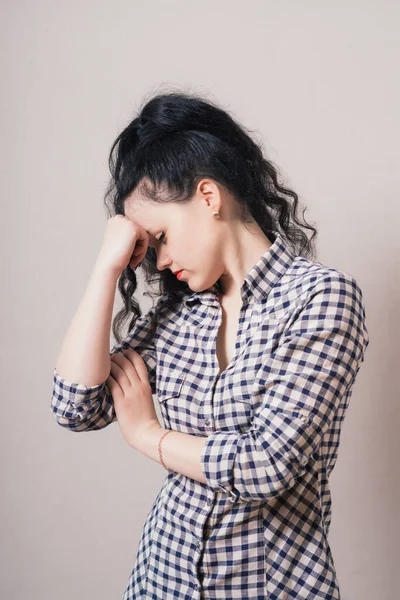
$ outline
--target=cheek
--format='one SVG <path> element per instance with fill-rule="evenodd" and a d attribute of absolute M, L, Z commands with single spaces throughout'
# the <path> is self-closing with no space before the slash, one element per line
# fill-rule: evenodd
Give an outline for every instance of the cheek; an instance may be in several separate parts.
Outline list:
<path fill-rule="evenodd" d="M 188 257 L 190 256 L 191 260 L 200 264 L 205 257 L 215 255 L 216 250 L 214 246 L 215 241 L 209 231 L 203 231 L 194 226 L 191 230 L 185 233 L 185 242 L 184 246 L 186 250 L 184 253 Z"/>
<path fill-rule="evenodd" d="M 171 250 L 171 254 L 177 264 L 183 267 L 194 271 L 208 269 L 213 266 L 217 267 L 219 251 L 218 245 L 218 241 L 208 225 L 204 225 L 200 220 L 198 223 L 194 222 L 190 228 L 186 227 L 179 227 L 179 231 L 174 232 L 174 246 Z"/>

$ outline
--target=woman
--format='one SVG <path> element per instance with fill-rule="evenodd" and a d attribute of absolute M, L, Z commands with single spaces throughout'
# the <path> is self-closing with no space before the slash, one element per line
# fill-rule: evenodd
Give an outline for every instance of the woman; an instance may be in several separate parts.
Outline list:
<path fill-rule="evenodd" d="M 328 539 L 331 516 L 331 499 L 328 479 L 337 458 L 341 428 L 354 383 L 369 342 L 361 290 L 351 275 L 311 260 L 316 230 L 298 217 L 298 195 L 279 184 L 277 171 L 250 135 L 225 111 L 209 101 L 182 92 L 154 96 L 116 139 L 110 154 L 111 182 L 105 197 L 111 208 L 104 242 L 87 289 L 65 339 L 54 372 L 52 409 L 59 424 L 75 431 L 97 430 L 117 421 L 128 444 L 164 466 L 169 471 L 144 525 L 136 559 L 123 599 L 141 598 L 288 599 L 340 599 L 339 587 Z M 140 264 L 148 284 L 158 282 L 159 290 L 154 306 L 143 315 L 134 297 L 137 286 L 135 268 Z M 116 282 L 125 304 L 112 323 L 117 343 L 109 352 L 109 339 Z M 164 423 L 160 425 L 151 396 L 156 394 Z M 119 330 L 129 316 L 129 333 L 124 337 Z M 303 229 L 313 231 L 310 241 Z"/>

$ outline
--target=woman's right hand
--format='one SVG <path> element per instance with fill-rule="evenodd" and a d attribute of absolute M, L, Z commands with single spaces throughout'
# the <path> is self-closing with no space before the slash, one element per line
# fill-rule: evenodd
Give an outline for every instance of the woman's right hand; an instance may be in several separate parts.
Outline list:
<path fill-rule="evenodd" d="M 103 268 L 107 268 L 111 270 L 119 276 L 128 265 L 133 269 L 142 261 L 147 251 L 149 243 L 149 237 L 146 231 L 142 227 L 132 220 L 121 214 L 118 214 L 108 219 L 105 235 L 103 242 L 97 261 Z"/>

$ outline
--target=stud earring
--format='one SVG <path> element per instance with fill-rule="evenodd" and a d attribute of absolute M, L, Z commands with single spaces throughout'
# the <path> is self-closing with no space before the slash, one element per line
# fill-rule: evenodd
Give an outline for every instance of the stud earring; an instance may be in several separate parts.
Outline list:
<path fill-rule="evenodd" d="M 213 211 L 212 215 L 213 213 L 213 217 L 214 216 L 217 218 L 219 218 L 219 212 L 217 211 Z"/>

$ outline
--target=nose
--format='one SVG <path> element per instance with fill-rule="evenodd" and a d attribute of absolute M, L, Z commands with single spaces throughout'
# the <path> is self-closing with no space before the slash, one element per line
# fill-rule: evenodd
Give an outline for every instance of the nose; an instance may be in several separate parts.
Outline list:
<path fill-rule="evenodd" d="M 171 261 L 168 256 L 163 250 L 160 249 L 156 251 L 157 259 L 157 268 L 159 271 L 163 270 L 167 268 L 171 265 Z"/>

